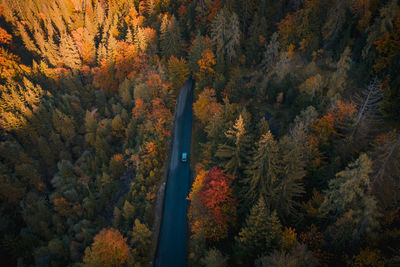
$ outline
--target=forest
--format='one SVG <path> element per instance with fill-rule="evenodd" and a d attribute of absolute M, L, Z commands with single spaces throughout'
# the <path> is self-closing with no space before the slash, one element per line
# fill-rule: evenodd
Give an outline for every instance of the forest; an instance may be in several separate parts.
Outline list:
<path fill-rule="evenodd" d="M 226 266 L 400 266 L 400 0 L 0 0 L 0 255 L 2 266 L 147 266 L 151 263 L 157 238 L 154 228 L 157 196 L 167 164 L 177 98 L 184 82 L 191 78 L 195 81 L 193 109 L 194 113 L 190 159 L 193 182 L 188 198 L 187 266 L 221 267 Z"/>

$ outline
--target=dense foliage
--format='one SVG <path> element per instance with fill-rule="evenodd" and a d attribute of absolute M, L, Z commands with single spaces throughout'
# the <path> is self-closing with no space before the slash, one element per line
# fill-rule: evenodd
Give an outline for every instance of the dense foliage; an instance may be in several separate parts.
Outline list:
<path fill-rule="evenodd" d="M 327 266 L 331 265 L 378 266 L 398 266 L 400 262 L 400 48 L 400 2 L 396 0 L 70 0 L 0 0 L 0 254 L 4 265 L 69 266 L 84 264 L 89 266 L 144 265 L 151 261 L 154 217 L 157 194 L 165 168 L 176 98 L 183 83 L 191 76 L 195 81 L 194 124 L 191 160 L 194 180 L 190 195 L 188 264 L 192 266 Z"/>

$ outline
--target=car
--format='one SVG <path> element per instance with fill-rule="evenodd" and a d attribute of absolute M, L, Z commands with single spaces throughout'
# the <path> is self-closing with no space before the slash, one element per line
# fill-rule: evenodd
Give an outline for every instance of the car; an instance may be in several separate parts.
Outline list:
<path fill-rule="evenodd" d="M 183 152 L 182 154 L 181 161 L 183 162 L 187 162 L 188 156 L 186 152 Z"/>

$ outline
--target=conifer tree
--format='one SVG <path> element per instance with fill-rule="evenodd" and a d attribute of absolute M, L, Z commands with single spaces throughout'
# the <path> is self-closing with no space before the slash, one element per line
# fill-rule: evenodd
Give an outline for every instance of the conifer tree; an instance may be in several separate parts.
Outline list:
<path fill-rule="evenodd" d="M 216 155 L 217 157 L 222 159 L 222 165 L 224 169 L 227 173 L 231 174 L 235 177 L 243 171 L 246 166 L 249 159 L 250 145 L 250 141 L 249 136 L 247 132 L 246 125 L 242 115 L 239 115 L 239 117 L 233 127 L 233 128 L 228 130 L 225 134 L 227 138 L 229 143 L 225 144 L 219 145 Z"/>
<path fill-rule="evenodd" d="M 214 248 L 207 251 L 205 256 L 202 260 L 202 263 L 207 267 L 223 267 L 227 266 L 227 264 L 228 258 L 223 255 L 220 251 Z"/>
<path fill-rule="evenodd" d="M 74 70 L 80 68 L 81 64 L 81 60 L 79 56 L 78 51 L 72 39 L 68 34 L 64 34 L 61 39 L 60 44 L 60 50 L 61 62 L 66 66 Z"/>
<path fill-rule="evenodd" d="M 239 44 L 241 34 L 239 26 L 239 20 L 237 15 L 233 12 L 228 11 L 226 8 L 222 8 L 215 17 L 212 22 L 211 37 L 217 48 L 217 54 L 226 55 L 232 61 L 236 56 L 236 48 Z"/>
<path fill-rule="evenodd" d="M 265 201 L 261 196 L 258 201 L 251 210 L 249 215 L 246 220 L 245 224 L 239 233 L 239 235 L 236 239 L 241 257 L 245 257 L 253 260 L 260 256 L 265 252 L 267 245 L 266 238 L 270 230 L 267 223 L 270 219 L 269 216 L 271 215 L 268 209 L 265 204 Z"/>
<path fill-rule="evenodd" d="M 177 57 L 180 57 L 182 53 L 182 43 L 181 30 L 178 22 L 173 15 L 169 20 L 166 14 L 163 18 L 160 30 L 160 46 L 162 54 L 167 60 L 173 55 Z"/>
<path fill-rule="evenodd" d="M 276 198 L 271 199 L 271 203 L 273 208 L 279 211 L 281 218 L 294 213 L 295 207 L 297 206 L 297 202 L 296 198 L 298 198 L 304 193 L 303 178 L 306 174 L 305 169 L 305 165 L 301 148 L 288 137 L 284 136 L 279 142 L 280 152 L 282 158 L 281 167 L 282 165 L 282 170 L 278 188 L 277 187 L 278 194 Z"/>
<path fill-rule="evenodd" d="M 377 198 L 379 204 L 387 209 L 390 207 L 395 207 L 400 199 L 400 194 L 399 190 L 392 190 L 400 187 L 400 182 L 398 178 L 400 175 L 400 136 L 396 131 L 392 131 L 377 138 L 371 156 L 374 160 L 374 171 L 371 177 L 373 193 Z"/>
<path fill-rule="evenodd" d="M 255 200 L 261 196 L 265 198 L 265 200 L 269 200 L 275 197 L 276 192 L 274 190 L 275 186 L 278 181 L 278 176 L 280 171 L 279 160 L 279 150 L 278 143 L 274 139 L 274 138 L 269 130 L 267 133 L 263 135 L 258 143 L 257 150 L 253 159 L 246 172 L 250 176 L 247 180 L 248 188 L 248 195 L 250 199 Z"/>
<path fill-rule="evenodd" d="M 206 48 L 206 38 L 199 33 L 198 33 L 196 37 L 193 41 L 189 51 L 188 58 L 188 64 L 190 69 L 192 73 L 196 73 L 200 71 L 198 64 L 199 60 L 202 58 L 202 54 L 203 52 Z"/>
<path fill-rule="evenodd" d="M 329 230 L 330 235 L 336 247 L 341 246 L 349 241 L 355 242 L 359 240 L 361 235 L 371 232 L 377 225 L 377 219 L 379 216 L 375 199 L 371 193 L 371 181 L 370 176 L 372 173 L 372 162 L 366 154 L 361 154 L 359 158 L 354 162 L 349 164 L 345 170 L 336 174 L 336 178 L 332 179 L 329 183 L 329 188 L 326 193 L 325 199 L 320 208 L 323 213 L 332 215 L 336 220 Z"/>

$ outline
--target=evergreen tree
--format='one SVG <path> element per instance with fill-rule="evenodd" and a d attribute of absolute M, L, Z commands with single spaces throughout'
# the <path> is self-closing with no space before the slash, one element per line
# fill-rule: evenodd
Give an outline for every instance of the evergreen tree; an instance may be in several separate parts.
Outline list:
<path fill-rule="evenodd" d="M 278 193 L 277 197 L 271 199 L 272 207 L 277 210 L 282 218 L 288 215 L 293 214 L 297 205 L 298 205 L 297 198 L 301 197 L 304 192 L 303 179 L 306 173 L 305 170 L 305 162 L 303 159 L 302 149 L 288 137 L 286 136 L 281 139 L 279 144 L 280 148 L 280 154 L 282 158 L 281 166 L 283 166 L 280 179 L 279 185 L 277 189 Z"/>
<path fill-rule="evenodd" d="M 258 144 L 258 148 L 252 162 L 246 172 L 249 176 L 246 181 L 248 186 L 248 194 L 250 201 L 262 196 L 271 209 L 276 209 L 282 218 L 293 213 L 296 205 L 296 198 L 300 197 L 304 190 L 302 184 L 302 179 L 305 174 L 304 167 L 304 163 L 300 148 L 295 144 L 286 136 L 282 138 L 279 144 L 275 141 L 271 133 L 263 135 Z"/>
<path fill-rule="evenodd" d="M 74 70 L 80 68 L 81 64 L 81 60 L 79 56 L 78 51 L 72 39 L 68 34 L 64 34 L 61 39 L 60 42 L 60 50 L 61 62 L 66 66 Z"/>
<path fill-rule="evenodd" d="M 237 56 L 236 51 L 238 44 L 239 46 L 240 38 L 241 34 L 239 26 L 239 20 L 237 15 L 233 12 L 228 11 L 226 8 L 222 8 L 215 17 L 212 22 L 211 33 L 211 37 L 213 41 L 217 48 L 217 54 L 226 55 L 231 61 Z"/>
<path fill-rule="evenodd" d="M 160 31 L 160 46 L 162 54 L 164 58 L 169 59 L 173 55 L 176 57 L 180 57 L 182 54 L 182 43 L 181 30 L 178 22 L 173 15 L 169 20 L 167 15 L 164 15 L 161 26 Z"/>
<path fill-rule="evenodd" d="M 400 187 L 400 181 L 397 179 L 400 175 L 400 136 L 396 131 L 392 131 L 377 138 L 371 156 L 374 160 L 373 167 L 374 171 L 371 177 L 373 194 L 377 197 L 380 205 L 386 209 L 396 207 L 400 200 L 400 190 L 392 190 Z"/>
<path fill-rule="evenodd" d="M 245 224 L 239 233 L 239 235 L 236 239 L 238 246 L 239 253 L 242 258 L 250 259 L 254 260 L 265 252 L 267 245 L 266 238 L 270 230 L 267 223 L 270 219 L 271 214 L 265 204 L 264 198 L 260 197 L 257 204 L 255 204 L 251 210 L 249 215 L 246 220 Z"/>
<path fill-rule="evenodd" d="M 278 143 L 274 139 L 274 138 L 269 130 L 267 133 L 263 135 L 258 143 L 258 147 L 255 155 L 253 159 L 246 172 L 250 176 L 247 180 L 248 188 L 248 195 L 252 200 L 256 200 L 257 198 L 264 197 L 268 201 L 276 196 L 276 192 L 274 190 L 278 181 L 278 176 L 280 171 L 279 160 L 279 150 Z"/>
<path fill-rule="evenodd" d="M 366 154 L 362 154 L 354 163 L 350 163 L 346 169 L 336 174 L 336 178 L 332 179 L 329 183 L 329 188 L 326 193 L 325 199 L 319 209 L 326 215 L 331 215 L 336 219 L 329 230 L 330 237 L 333 239 L 334 245 L 338 248 L 346 245 L 348 241 L 357 242 L 361 235 L 370 233 L 377 225 L 377 219 L 379 215 L 375 199 L 371 194 L 371 181 L 370 176 L 372 173 L 372 162 Z"/>
<path fill-rule="evenodd" d="M 222 165 L 226 173 L 232 174 L 235 177 L 242 173 L 242 172 L 246 166 L 249 159 L 250 145 L 250 138 L 247 132 L 246 124 L 241 114 L 239 117 L 233 127 L 233 128 L 228 130 L 225 134 L 228 140 L 229 144 L 225 144 L 219 145 L 216 155 L 217 157 L 222 159 Z"/>
<path fill-rule="evenodd" d="M 220 251 L 214 248 L 207 251 L 206 254 L 202 260 L 202 263 L 207 267 L 225 267 L 229 265 L 227 263 L 228 259 L 228 258 L 223 255 Z"/>
<path fill-rule="evenodd" d="M 139 219 L 135 219 L 133 227 L 131 234 L 131 238 L 130 243 L 135 249 L 134 255 L 138 262 L 139 260 L 145 263 L 146 261 L 148 256 L 149 250 L 151 247 L 152 237 L 152 233 L 144 223 L 141 223 Z"/>

